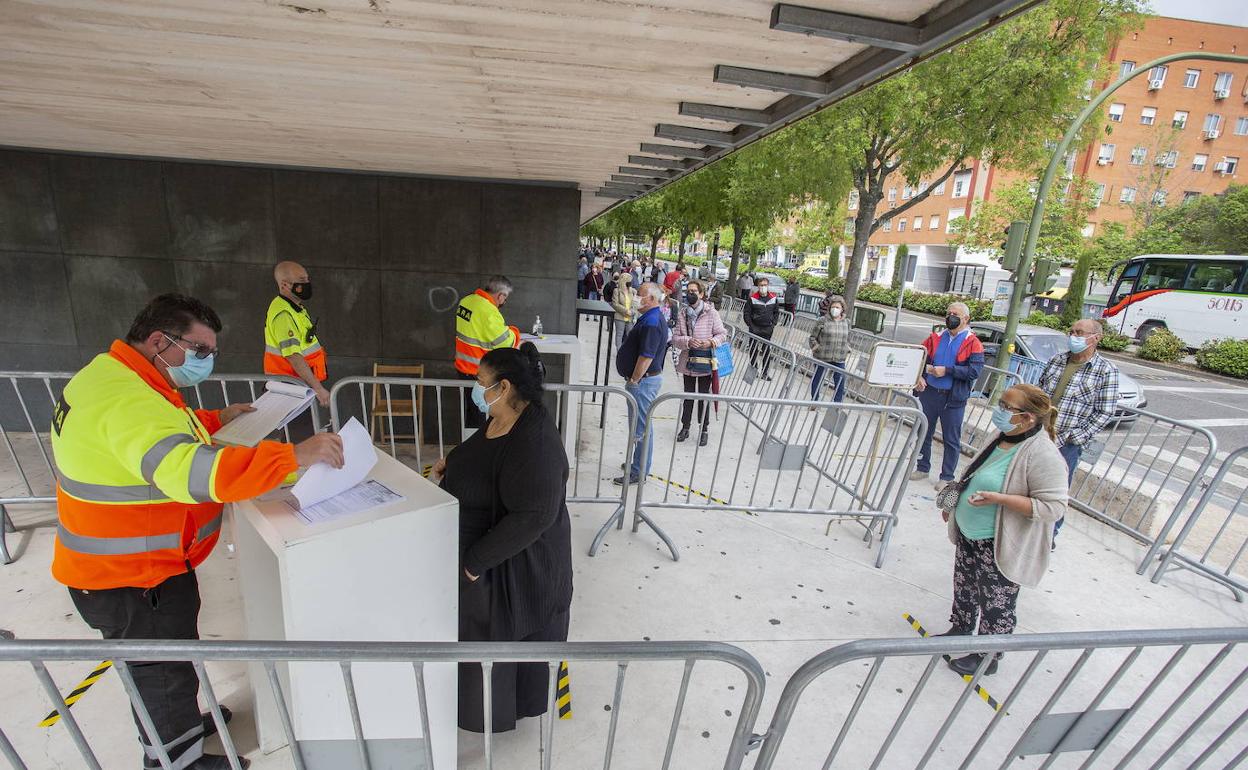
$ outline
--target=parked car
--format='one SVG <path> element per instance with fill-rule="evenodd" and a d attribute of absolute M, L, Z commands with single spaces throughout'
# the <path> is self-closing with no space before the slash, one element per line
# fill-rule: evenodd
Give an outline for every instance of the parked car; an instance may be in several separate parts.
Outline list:
<path fill-rule="evenodd" d="M 1041 367 L 1056 354 L 1067 351 L 1067 335 L 1061 331 L 1035 325 L 1021 324 L 1017 327 L 1016 342 L 1016 353 L 1040 362 Z M 1143 409 L 1148 405 L 1142 386 L 1120 369 L 1119 374 L 1119 391 L 1118 408 L 1115 413 L 1115 422 L 1134 420 L 1134 415 L 1126 409 Z M 1005 323 L 997 321 L 975 321 L 969 326 L 984 345 L 986 365 L 999 366 L 996 362 L 1004 334 Z M 1039 374 L 1039 368 L 1031 366 L 1032 373 L 1030 377 L 1026 371 L 1020 373 L 1025 381 L 1034 380 Z M 997 368 L 1008 369 L 1008 361 Z"/>

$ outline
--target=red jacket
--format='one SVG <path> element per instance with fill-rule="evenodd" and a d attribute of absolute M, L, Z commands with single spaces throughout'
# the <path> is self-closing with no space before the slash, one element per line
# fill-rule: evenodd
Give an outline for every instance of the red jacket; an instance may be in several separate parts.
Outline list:
<path fill-rule="evenodd" d="M 967 331 L 955 355 L 955 364 L 948 368 L 947 374 L 952 380 L 950 387 L 950 400 L 953 405 L 965 402 L 984 365 L 984 350 L 981 342 L 973 332 Z M 935 364 L 935 357 L 941 337 L 945 331 L 933 333 L 921 343 L 927 353 L 929 363 Z M 925 375 L 928 386 L 933 386 L 932 375 Z"/>

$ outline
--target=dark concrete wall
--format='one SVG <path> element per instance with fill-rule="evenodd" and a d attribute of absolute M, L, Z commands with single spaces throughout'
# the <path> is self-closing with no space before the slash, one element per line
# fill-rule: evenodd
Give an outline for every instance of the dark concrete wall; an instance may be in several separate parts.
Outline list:
<path fill-rule="evenodd" d="M 178 291 L 198 296 L 216 308 L 224 323 L 218 372 L 262 372 L 262 329 L 266 307 L 275 292 L 271 269 L 279 259 L 299 260 L 309 271 L 316 290 L 310 309 L 329 354 L 330 378 L 370 373 L 373 362 L 426 364 L 426 376 L 452 377 L 454 304 L 486 275 L 501 271 L 516 284 L 504 317 L 526 331 L 540 312 L 547 333 L 573 332 L 579 194 L 574 188 L 131 159 L 0 150 L 0 370 L 75 370 L 123 334 L 144 302 L 161 292 Z"/>

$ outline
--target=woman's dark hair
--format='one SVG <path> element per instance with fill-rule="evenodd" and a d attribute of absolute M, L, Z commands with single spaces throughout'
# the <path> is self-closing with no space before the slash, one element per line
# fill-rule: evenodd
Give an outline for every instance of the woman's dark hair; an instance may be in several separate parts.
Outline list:
<path fill-rule="evenodd" d="M 545 369 L 535 345 L 531 342 L 525 342 L 518 348 L 500 348 L 489 351 L 481 360 L 481 366 L 487 367 L 495 376 L 497 381 L 507 380 L 516 391 L 518 400 L 540 404 L 544 393 L 543 384 Z"/>
<path fill-rule="evenodd" d="M 696 279 L 692 279 L 688 281 L 687 287 L 696 287 L 700 294 L 705 294 L 706 292 L 704 285 L 700 280 Z"/>
<path fill-rule="evenodd" d="M 153 332 L 160 331 L 175 335 L 181 335 L 189 331 L 192 325 L 197 321 L 208 327 L 215 333 L 219 333 L 223 327 L 219 317 L 213 309 L 201 301 L 191 297 L 174 293 L 158 295 L 148 303 L 134 320 L 126 336 L 127 341 L 137 343 L 144 342 Z"/>

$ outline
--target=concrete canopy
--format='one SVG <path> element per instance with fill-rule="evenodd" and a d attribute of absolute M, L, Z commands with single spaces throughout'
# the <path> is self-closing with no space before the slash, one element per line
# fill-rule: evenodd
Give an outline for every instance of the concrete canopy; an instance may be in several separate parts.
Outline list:
<path fill-rule="evenodd" d="M 343 0 L 8 0 L 0 17 L 0 145 L 97 153 L 574 184 L 582 190 L 582 220 L 640 190 L 612 178 L 625 166 L 651 166 L 661 143 L 669 148 L 669 168 L 639 180 L 642 192 L 763 135 L 1035 0 L 810 0 L 816 11 L 763 0 L 553 0 L 495 1 Z"/>

